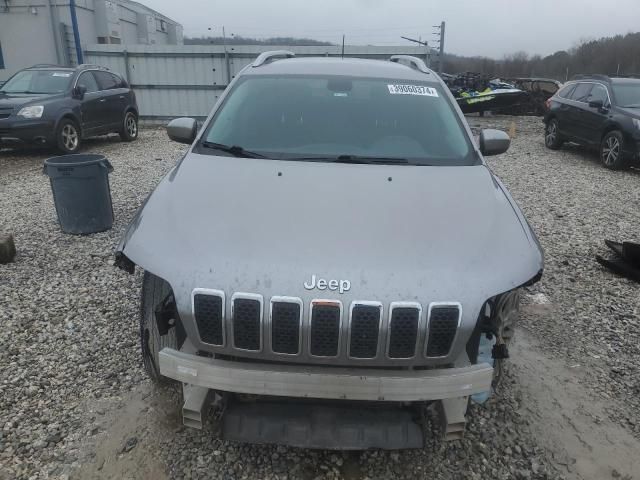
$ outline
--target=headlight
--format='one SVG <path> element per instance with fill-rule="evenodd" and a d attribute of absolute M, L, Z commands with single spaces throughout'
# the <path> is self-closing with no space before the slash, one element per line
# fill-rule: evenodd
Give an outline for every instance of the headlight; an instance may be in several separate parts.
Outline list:
<path fill-rule="evenodd" d="M 35 105 L 37 106 L 28 106 L 23 108 L 19 111 L 17 115 L 26 118 L 41 118 L 44 110 L 44 106 Z"/>
<path fill-rule="evenodd" d="M 634 125 L 636 129 L 640 130 L 640 119 L 634 119 L 636 118 L 632 119 L 633 125 Z"/>

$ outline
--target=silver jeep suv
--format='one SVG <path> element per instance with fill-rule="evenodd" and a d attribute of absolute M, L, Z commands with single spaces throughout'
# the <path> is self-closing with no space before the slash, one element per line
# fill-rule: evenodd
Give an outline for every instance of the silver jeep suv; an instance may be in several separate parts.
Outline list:
<path fill-rule="evenodd" d="M 416 57 L 396 56 L 389 61 L 325 58 L 295 58 L 291 52 L 266 52 L 236 76 L 199 131 L 195 119 L 181 118 L 168 124 L 170 138 L 192 146 L 143 204 L 117 248 L 117 264 L 132 272 L 136 265 L 145 270 L 142 294 L 141 339 L 144 364 L 152 379 L 181 381 L 185 398 L 184 423 L 201 429 L 208 402 L 222 409 L 222 436 L 231 440 L 325 448 L 407 448 L 423 446 L 422 421 L 428 405 L 438 405 L 446 438 L 460 437 L 470 396 L 482 401 L 491 389 L 495 366 L 508 356 L 507 347 L 518 315 L 518 289 L 540 279 L 544 256 L 534 233 L 504 186 L 487 167 L 482 157 L 505 152 L 510 138 L 501 131 L 483 130 L 477 142 L 444 83 Z"/>

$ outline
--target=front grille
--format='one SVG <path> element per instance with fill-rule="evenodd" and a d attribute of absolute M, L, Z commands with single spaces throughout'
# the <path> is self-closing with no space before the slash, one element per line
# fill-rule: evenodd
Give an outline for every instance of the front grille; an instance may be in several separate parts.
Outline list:
<path fill-rule="evenodd" d="M 341 310 L 340 306 L 335 304 L 313 304 L 311 314 L 310 345 L 310 352 L 312 356 L 327 357 L 334 357 L 338 355 L 340 334 Z"/>
<path fill-rule="evenodd" d="M 281 301 L 273 301 L 271 308 L 271 344 L 273 352 L 281 354 L 296 355 L 300 353 L 300 333 L 301 315 L 302 311 L 301 304 L 297 303 Z"/>
<path fill-rule="evenodd" d="M 448 355 L 457 332 L 460 316 L 460 308 L 456 305 L 441 305 L 439 306 L 433 306 L 430 311 L 428 329 L 428 338 L 426 350 L 427 357 L 442 357 Z"/>
<path fill-rule="evenodd" d="M 353 358 L 368 359 L 376 357 L 378 346 L 378 342 L 381 312 L 381 305 L 355 305 L 352 309 L 351 316 L 349 350 L 349 356 Z"/>
<path fill-rule="evenodd" d="M 195 294 L 193 300 L 194 314 L 200 337 L 202 342 L 213 345 L 220 346 L 224 344 L 223 316 L 224 301 L 222 296 L 207 294 Z"/>
<path fill-rule="evenodd" d="M 343 317 L 343 304 L 338 300 L 313 300 L 308 308 L 299 297 L 275 296 L 264 300 L 260 294 L 235 292 L 231 297 L 231 317 L 226 317 L 226 297 L 222 290 L 195 288 L 192 297 L 194 319 L 202 343 L 216 348 L 211 351 L 233 355 L 239 351 L 252 352 L 267 360 L 286 361 L 286 356 L 296 357 L 289 361 L 335 364 L 349 364 L 349 360 L 355 361 L 364 360 L 371 366 L 428 364 L 429 360 L 441 359 L 450 356 L 460 326 L 462 307 L 458 302 L 433 302 L 429 304 L 428 314 L 423 316 L 423 307 L 419 302 L 395 301 L 389 304 L 387 317 L 384 305 L 380 302 L 354 300 Z M 264 301 L 269 302 L 265 314 Z"/>
<path fill-rule="evenodd" d="M 10 113 L 4 113 L 0 112 L 0 119 L 5 119 L 9 117 L 10 115 Z"/>
<path fill-rule="evenodd" d="M 8 109 L 4 108 L 6 109 L 0 109 L 0 119 L 5 119 L 9 117 L 12 114 L 13 108 Z"/>
<path fill-rule="evenodd" d="M 389 358 L 398 359 L 403 359 L 412 358 L 415 354 L 416 345 L 418 337 L 418 329 L 421 309 L 414 307 L 397 307 L 391 309 L 391 316 L 389 328 L 389 337 L 388 354 Z"/>
<path fill-rule="evenodd" d="M 233 300 L 233 339 L 235 348 L 246 350 L 255 351 L 261 350 L 261 304 L 260 300 L 251 298 L 237 298 Z"/>

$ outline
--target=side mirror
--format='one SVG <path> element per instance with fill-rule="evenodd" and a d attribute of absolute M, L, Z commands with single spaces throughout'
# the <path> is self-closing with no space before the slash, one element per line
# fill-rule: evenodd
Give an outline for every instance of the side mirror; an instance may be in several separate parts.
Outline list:
<path fill-rule="evenodd" d="M 86 86 L 80 84 L 75 87 L 74 92 L 74 96 L 79 99 L 81 100 L 83 99 L 85 95 L 87 90 Z"/>
<path fill-rule="evenodd" d="M 172 120 L 167 126 L 167 133 L 170 139 L 180 143 L 191 144 L 195 140 L 197 133 L 197 123 L 195 119 L 187 117 L 183 117 Z"/>
<path fill-rule="evenodd" d="M 602 100 L 595 100 L 588 103 L 589 107 L 594 108 L 599 110 L 604 108 L 604 104 Z"/>
<path fill-rule="evenodd" d="M 481 153 L 485 156 L 490 156 L 502 154 L 508 150 L 510 146 L 510 138 L 507 133 L 499 130 L 491 129 L 486 129 L 481 132 L 479 140 L 480 148 Z"/>

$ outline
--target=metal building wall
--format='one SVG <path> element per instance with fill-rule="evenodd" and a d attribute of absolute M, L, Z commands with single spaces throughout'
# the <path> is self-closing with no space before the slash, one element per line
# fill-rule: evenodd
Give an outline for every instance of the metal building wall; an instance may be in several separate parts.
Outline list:
<path fill-rule="evenodd" d="M 90 45 L 85 50 L 85 62 L 105 66 L 124 75 L 135 90 L 142 118 L 150 120 L 164 120 L 181 116 L 206 117 L 220 95 L 234 76 L 262 52 L 270 50 L 290 50 L 301 56 L 341 56 L 341 46 L 288 46 L 236 45 L 228 46 L 226 54 L 223 46 L 215 45 L 209 46 L 193 45 L 171 46 L 157 46 Z M 425 57 L 424 47 L 402 46 L 345 46 L 345 57 L 354 57 L 386 60 L 395 53 Z"/>

